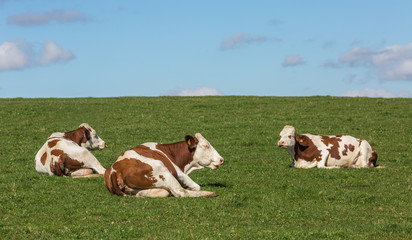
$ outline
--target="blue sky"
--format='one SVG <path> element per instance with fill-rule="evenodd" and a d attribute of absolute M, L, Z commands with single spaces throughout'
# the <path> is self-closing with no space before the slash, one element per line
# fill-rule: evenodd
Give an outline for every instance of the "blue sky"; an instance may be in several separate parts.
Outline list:
<path fill-rule="evenodd" d="M 230 1 L 141 1 L 133 0 L 111 1 L 0 0 L 0 98 L 29 97 L 92 97 L 190 95 L 310 96 L 317 95 L 385 97 L 412 97 L 412 13 L 412 1 L 349 0 L 341 1 Z"/>

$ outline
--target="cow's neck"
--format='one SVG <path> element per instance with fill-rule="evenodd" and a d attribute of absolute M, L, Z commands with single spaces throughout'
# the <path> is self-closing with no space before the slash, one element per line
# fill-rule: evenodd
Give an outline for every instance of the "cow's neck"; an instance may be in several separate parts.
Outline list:
<path fill-rule="evenodd" d="M 157 148 L 162 151 L 166 153 L 172 162 L 176 165 L 184 172 L 189 168 L 186 166 L 190 166 L 193 160 L 194 150 L 190 151 L 186 142 L 182 141 L 183 142 L 179 142 L 170 144 L 158 144 Z"/>
<path fill-rule="evenodd" d="M 81 146 L 81 144 L 86 142 L 87 140 L 84 133 L 84 127 L 71 131 L 67 132 L 64 133 L 63 138 L 70 140 L 76 143 L 80 146 Z"/>
<path fill-rule="evenodd" d="M 286 149 L 291 156 L 293 160 L 296 160 L 296 149 L 297 151 L 296 146 L 295 144 L 293 147 L 287 147 Z"/>

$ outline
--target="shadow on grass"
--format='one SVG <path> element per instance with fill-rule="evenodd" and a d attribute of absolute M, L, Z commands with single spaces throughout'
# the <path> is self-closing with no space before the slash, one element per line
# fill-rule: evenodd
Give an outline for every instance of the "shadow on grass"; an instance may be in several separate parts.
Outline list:
<path fill-rule="evenodd" d="M 214 187 L 227 188 L 227 185 L 226 185 L 222 183 L 209 183 L 201 185 L 203 187 Z"/>

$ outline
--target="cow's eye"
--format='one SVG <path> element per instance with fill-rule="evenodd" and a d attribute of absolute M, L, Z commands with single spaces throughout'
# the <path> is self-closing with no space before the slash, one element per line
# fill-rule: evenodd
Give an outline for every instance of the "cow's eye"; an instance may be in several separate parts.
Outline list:
<path fill-rule="evenodd" d="M 287 137 L 290 139 L 293 137 L 290 135 Z"/>

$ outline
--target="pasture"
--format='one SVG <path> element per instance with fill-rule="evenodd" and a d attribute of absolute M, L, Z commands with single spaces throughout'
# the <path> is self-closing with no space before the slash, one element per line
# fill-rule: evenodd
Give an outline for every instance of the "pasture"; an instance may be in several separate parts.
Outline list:
<path fill-rule="evenodd" d="M 412 99 L 390 99 L 323 97 L 247 97 L 226 96 L 222 97 L 152 97 L 49 99 L 0 99 L 0 236 L 4 239 L 258 239 L 406 239 L 412 237 L 412 143 Z M 122 152 L 142 143 L 152 141 L 167 143 L 182 141 L 187 134 L 193 135 L 198 132 L 205 136 L 226 161 L 218 170 L 203 169 L 192 172 L 189 176 L 205 190 L 217 192 L 217 198 L 174 198 L 152 199 L 115 196 L 107 191 L 102 178 L 72 179 L 38 174 L 34 168 L 34 156 L 53 131 L 67 131 L 75 129 L 83 122 L 89 123 L 110 148 L 92 152 L 107 169 Z M 280 130 L 287 124 L 295 126 L 298 133 L 332 134 L 347 134 L 367 140 L 378 152 L 378 164 L 387 168 L 363 169 L 290 169 L 291 159 L 287 151 L 276 146 Z"/>

